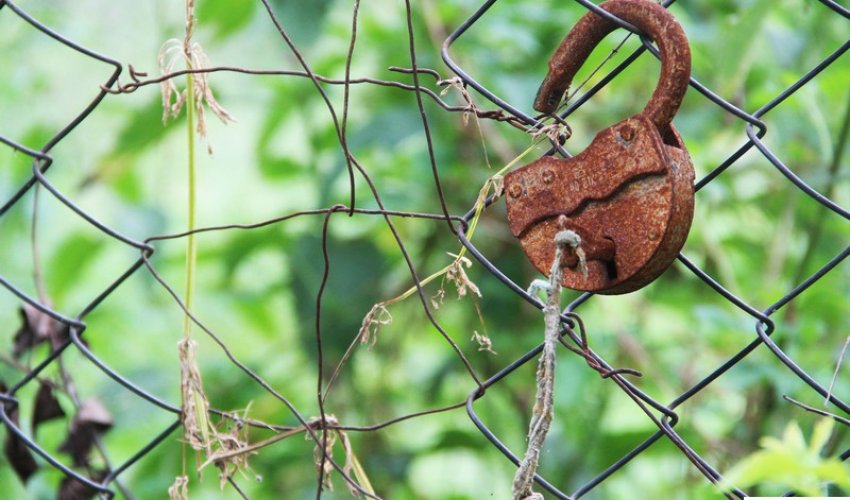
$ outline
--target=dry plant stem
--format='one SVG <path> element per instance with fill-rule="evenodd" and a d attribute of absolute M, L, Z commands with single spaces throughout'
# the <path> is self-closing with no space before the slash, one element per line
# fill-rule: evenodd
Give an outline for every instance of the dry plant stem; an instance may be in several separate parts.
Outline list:
<path fill-rule="evenodd" d="M 188 489 L 188 476 L 182 475 L 177 477 L 172 485 L 167 490 L 170 500 L 189 500 Z"/>
<path fill-rule="evenodd" d="M 388 213 L 384 213 L 383 218 L 392 235 L 413 279 L 420 302 L 428 320 L 449 345 L 461 361 L 469 375 L 479 387 L 483 387 L 480 378 L 463 352 L 457 344 L 434 317 L 415 267 L 398 231 Z M 378 206 L 383 211 L 387 211 L 374 183 L 360 163 L 352 156 L 353 164 L 364 178 Z"/>
<path fill-rule="evenodd" d="M 347 431 L 370 432 L 386 428 L 401 422 L 424 416 L 446 412 L 465 407 L 466 401 L 465 399 L 457 403 L 441 407 L 423 410 L 407 414 L 384 421 L 376 424 L 363 426 L 343 425 L 336 428 Z"/>
<path fill-rule="evenodd" d="M 824 401 L 824 406 L 828 408 L 834 387 L 847 352 L 850 345 L 850 334 L 845 339 L 836 362 L 836 366 L 829 386 L 827 390 L 827 394 Z"/>
<path fill-rule="evenodd" d="M 195 355 L 197 345 L 190 337 L 184 337 L 178 344 L 178 350 L 180 362 L 182 406 L 182 412 L 181 416 L 184 429 L 184 446 L 187 442 L 194 449 L 199 451 L 204 450 L 210 455 L 212 448 L 208 417 L 209 405 L 203 392 L 203 386 Z"/>
<path fill-rule="evenodd" d="M 195 357 L 196 344 L 191 338 L 192 320 L 185 314 L 183 326 L 183 338 L 178 344 L 178 354 L 180 362 L 181 386 L 181 416 L 184 434 L 182 467 L 184 477 L 186 473 L 186 445 L 188 444 L 196 451 L 204 450 L 209 456 L 212 446 L 209 421 L 209 404 L 204 394 L 201 377 Z M 193 74 L 189 73 L 186 75 L 187 187 L 187 228 L 190 233 L 187 239 L 185 273 L 185 305 L 188 310 L 193 309 L 196 260 L 196 240 L 192 232 L 195 228 L 196 202 L 195 123 L 196 100 Z M 186 0 L 185 35 L 182 44 L 183 57 L 188 68 L 193 68 L 192 47 L 192 36 L 194 24 L 194 0 Z M 200 463 L 200 455 L 196 458 Z"/>
<path fill-rule="evenodd" d="M 809 412 L 822 416 L 829 417 L 838 422 L 846 426 L 850 427 L 850 419 L 845 418 L 830 412 L 808 405 L 786 395 L 782 395 L 783 399 Z"/>
<path fill-rule="evenodd" d="M 501 181 L 503 174 L 512 168 L 536 148 L 536 146 L 542 142 L 543 138 L 536 138 L 531 145 L 505 166 L 487 180 L 480 190 L 475 205 L 475 213 L 470 223 L 467 233 L 467 240 L 472 241 L 479 220 L 484 209 L 487 197 L 492 189 L 496 197 L 500 196 L 502 187 Z M 453 261 L 444 267 L 418 282 L 420 286 L 426 285 L 438 278 L 443 276 L 454 267 L 465 257 L 467 250 L 465 246 L 461 246 Z M 381 303 L 382 305 L 387 306 L 403 301 L 416 293 L 418 287 L 414 286 L 397 296 Z"/>
<path fill-rule="evenodd" d="M 420 91 L 419 74 L 417 70 L 417 64 L 414 33 L 412 17 L 412 10 L 410 0 L 405 0 L 406 21 L 407 25 L 409 45 L 409 52 L 411 64 L 413 83 L 416 90 L 415 94 L 418 108 L 420 115 L 426 140 L 428 154 L 432 172 L 440 204 L 448 226 L 452 234 L 456 234 L 455 228 L 451 221 L 441 183 L 438 170 L 429 123 L 425 111 L 422 95 Z"/>
<path fill-rule="evenodd" d="M 235 450 L 230 450 L 223 452 L 216 452 L 210 455 L 198 468 L 203 469 L 217 461 L 223 460 L 236 457 L 255 452 L 263 448 L 292 436 L 306 431 L 306 427 L 302 425 L 295 428 L 277 434 L 264 440 L 253 443 L 245 447 Z"/>
<path fill-rule="evenodd" d="M 144 243 L 182 238 L 192 234 L 230 230 L 246 230 L 255 229 L 283 222 L 298 217 L 313 215 L 321 215 L 336 212 L 352 212 L 364 215 L 379 215 L 387 217 L 413 218 L 431 220 L 443 220 L 444 216 L 440 214 L 368 209 L 357 208 L 353 209 L 340 205 L 336 205 L 332 207 L 319 209 L 298 211 L 252 224 L 232 224 L 197 228 L 192 231 L 186 231 L 178 233 L 153 236 L 146 239 Z M 334 374 L 329 380 L 325 396 L 335 380 L 340 368 L 339 364 Z M 442 273 L 436 273 L 420 284 L 425 284 L 436 278 L 449 269 L 450 265 L 443 269 Z M 349 348 L 343 360 L 347 359 L 353 348 L 359 341 L 359 335 Z M 416 293 L 416 287 L 409 290 L 405 297 Z M 452 219 L 458 222 L 462 222 L 461 218 L 453 216 Z M 400 301 L 403 297 L 398 297 L 388 303 Z M 458 405 L 453 405 L 449 408 L 454 408 Z M 382 305 L 378 304 L 373 310 Z M 385 320 L 379 320 L 382 324 Z"/>
<path fill-rule="evenodd" d="M 563 250 L 567 243 L 563 233 L 568 231 L 560 231 L 555 238 L 556 250 L 549 277 L 549 287 L 546 304 L 543 309 L 545 328 L 544 348 L 538 364 L 537 375 L 537 393 L 529 428 L 527 451 L 515 475 L 512 490 L 512 499 L 517 500 L 543 499 L 542 495 L 532 492 L 532 486 L 540 455 L 553 418 L 554 387 L 556 348 L 559 341 L 561 324 L 560 307 Z"/>
<path fill-rule="evenodd" d="M 354 452 L 349 438 L 347 434 L 341 430 L 337 430 L 336 432 L 343 446 L 346 456 L 346 461 L 344 466 L 344 470 L 349 471 L 353 471 L 354 475 L 366 490 L 374 494 L 375 492 L 373 487 L 359 460 Z M 346 483 L 347 488 L 350 494 L 356 498 L 359 497 L 358 492 Z"/>
<path fill-rule="evenodd" d="M 403 257 L 411 275 L 414 279 L 422 307 L 429 321 L 449 345 L 463 364 L 468 373 L 478 386 L 482 386 L 480 378 L 461 349 L 435 318 L 428 304 L 428 300 L 423 290 L 414 265 L 397 229 L 389 215 L 384 214 L 384 219 Z M 335 110 L 314 74 L 310 70 L 303 57 L 292 42 L 289 36 L 285 31 L 267 0 L 261 0 L 270 18 L 284 41 L 312 80 L 317 91 L 325 102 L 340 137 L 341 133 Z M 374 183 L 366 171 L 349 150 L 344 153 L 350 157 L 352 165 L 360 172 L 368 186 L 379 208 L 385 210 L 384 204 Z M 451 224 L 451 217 L 445 213 L 447 223 Z M 409 30 L 413 27 L 409 24 Z"/>
<path fill-rule="evenodd" d="M 325 398 L 357 345 L 363 342 L 364 337 L 369 334 L 370 328 L 375 325 L 375 335 L 379 326 L 389 322 L 373 321 L 372 316 L 379 311 L 387 311 L 387 307 L 405 300 L 418 292 L 422 298 L 421 288 L 425 286 L 438 278 L 444 277 L 448 272 L 457 266 L 465 259 L 466 247 L 462 246 L 452 262 L 418 282 L 414 273 L 414 285 L 401 294 L 385 301 L 375 304 L 365 317 L 361 328 L 352 341 L 329 379 L 328 385 L 325 391 Z M 467 232 L 467 238 L 471 241 L 491 189 L 496 197 L 500 196 L 503 186 L 501 181 L 503 173 L 509 170 L 531 152 L 544 139 L 536 137 L 529 147 L 487 180 L 480 190 L 475 206 L 475 212 Z M 371 183 L 367 177 L 367 182 Z"/>
<path fill-rule="evenodd" d="M 286 406 L 287 408 L 305 428 L 310 437 L 316 444 L 320 444 L 320 439 L 315 431 L 292 403 L 282 394 L 233 355 L 224 341 L 202 322 L 187 308 L 180 298 L 179 294 L 172 288 L 156 270 L 149 258 L 149 253 L 142 252 L 142 261 L 150 274 L 168 294 L 177 305 L 191 320 L 201 330 L 216 343 L 228 359 L 232 363 L 270 394 Z M 357 489 L 362 494 L 369 498 L 380 498 L 375 495 L 363 489 L 348 476 L 332 457 L 328 457 L 328 460 L 347 482 Z"/>
<path fill-rule="evenodd" d="M 340 137 L 342 146 L 345 153 L 347 167 L 349 178 L 350 200 L 349 216 L 353 216 L 355 207 L 355 187 L 354 168 L 352 167 L 347 140 L 347 128 L 350 96 L 351 74 L 351 66 L 357 38 L 357 28 L 360 0 L 355 0 L 352 15 L 352 31 L 347 55 L 345 63 L 345 70 L 344 89 L 342 117 L 340 129 Z"/>
<path fill-rule="evenodd" d="M 315 328 L 315 333 L 317 353 L 317 398 L 320 415 L 321 433 L 320 458 L 317 465 L 318 472 L 316 498 L 320 498 L 326 483 L 326 467 L 328 443 L 328 434 L 323 392 L 323 365 L 324 361 L 321 328 L 321 319 L 322 299 L 330 272 L 330 258 L 328 250 L 328 232 L 330 219 L 334 211 L 329 211 L 325 216 L 322 228 L 322 239 L 323 273 L 320 285 L 316 297 Z"/>
<path fill-rule="evenodd" d="M 333 415 L 327 415 L 322 419 L 311 419 L 306 425 L 302 425 L 277 434 L 266 439 L 234 450 L 217 451 L 211 455 L 207 459 L 200 467 L 202 469 L 210 465 L 233 460 L 248 454 L 253 454 L 266 447 L 293 436 L 320 428 L 323 435 L 322 444 L 315 447 L 326 451 L 323 455 L 330 457 L 329 450 L 333 447 L 333 443 L 337 438 L 342 442 L 346 455 L 346 461 L 340 472 L 347 478 L 352 471 L 360 482 L 364 490 L 371 495 L 376 494 L 362 466 L 353 451 L 344 427 L 339 425 L 339 423 Z M 346 485 L 353 496 L 357 497 L 359 492 L 353 483 L 347 481 Z M 323 438 L 326 433 L 331 433 L 331 439 Z M 331 463 L 335 468 L 336 464 Z"/>
<path fill-rule="evenodd" d="M 324 434 L 330 433 L 330 437 L 323 441 L 322 448 L 327 456 L 331 456 L 334 443 L 338 440 L 342 443 L 346 458 L 345 463 L 341 470 L 344 477 L 350 476 L 352 472 L 361 484 L 363 489 L 370 495 L 375 495 L 374 490 L 362 466 L 354 453 L 347 434 L 334 415 L 328 414 L 322 419 L 312 419 L 306 424 L 282 432 L 264 440 L 237 449 L 223 450 L 218 450 L 210 456 L 200 467 L 204 468 L 210 465 L 246 459 L 245 455 L 257 453 L 261 449 L 298 434 L 319 429 Z M 336 465 L 329 461 L 324 466 L 327 483 L 323 483 L 329 490 L 332 486 L 328 474 Z M 352 483 L 347 481 L 346 485 L 349 491 L 354 497 L 358 497 L 360 492 Z M 315 451 L 321 447 L 317 444 Z"/>
<path fill-rule="evenodd" d="M 152 236 L 144 240 L 145 243 L 182 238 L 192 234 L 196 234 L 237 229 L 248 230 L 260 228 L 287 221 L 298 217 L 310 215 L 322 215 L 331 212 L 337 212 L 342 211 L 365 215 L 376 215 L 406 218 L 413 218 L 443 221 L 442 214 L 369 209 L 357 208 L 353 209 L 342 205 L 335 205 L 331 207 L 297 211 L 255 223 L 247 224 L 231 224 L 214 226 L 200 227 L 190 231 Z M 462 218 L 453 215 L 453 221 L 462 222 Z"/>
<path fill-rule="evenodd" d="M 308 72 L 293 70 L 273 70 L 257 69 L 229 66 L 215 66 L 214 67 L 187 69 L 172 71 L 157 77 L 141 80 L 135 80 L 130 83 L 122 85 L 118 84 L 116 88 L 102 87 L 103 91 L 112 94 L 129 94 L 144 86 L 161 83 L 186 74 L 206 74 L 216 72 L 228 72 L 252 75 L 275 75 L 301 77 L 309 77 Z M 414 86 L 396 81 L 360 77 L 348 79 L 348 85 L 365 84 L 396 88 L 408 91 L 421 91 L 446 111 L 467 113 L 471 111 L 480 118 L 506 122 L 515 127 L 527 131 L 527 127 L 518 119 L 499 110 L 483 110 L 476 107 L 471 110 L 469 105 L 463 106 L 450 105 L 431 89 L 423 87 L 418 89 Z M 345 85 L 347 80 L 335 79 L 316 74 L 315 78 L 320 82 L 332 85 Z M 402 70 L 402 68 L 389 67 L 390 70 Z M 410 74 L 409 69 L 400 72 Z M 434 77 L 441 81 L 440 74 Z M 418 72 L 427 71 L 419 67 Z"/>
<path fill-rule="evenodd" d="M 261 0 L 272 22 L 282 38 L 307 74 L 325 103 L 334 124 L 341 145 L 347 158 L 363 177 L 367 184 L 380 210 L 386 210 L 376 186 L 366 171 L 342 140 L 342 133 L 335 109 L 318 80 L 278 19 L 267 0 Z M 470 376 L 478 386 L 482 386 L 480 378 L 460 348 L 437 321 L 428 305 L 426 297 L 419 281 L 417 273 L 409 254 L 396 228 L 389 215 L 384 214 L 384 219 L 403 257 L 411 275 L 414 279 L 423 309 L 429 321 L 449 345 L 461 361 Z M 447 222 L 451 227 L 451 217 L 444 208 L 444 215 Z M 408 27 L 412 41 L 412 25 L 409 20 Z M 421 101 L 418 82 L 416 86 L 418 99 Z M 410 12 L 408 3 L 408 17 Z M 433 156 L 433 149 L 429 152 Z"/>
<path fill-rule="evenodd" d="M 245 500 L 250 500 L 250 498 L 239 486 L 232 477 L 233 476 L 228 476 L 227 481 L 234 489 L 240 496 L 242 498 Z"/>
<path fill-rule="evenodd" d="M 351 196 L 352 210 L 354 207 L 354 184 L 353 167 L 356 161 L 348 147 L 336 110 L 331 102 L 329 97 L 320 84 L 317 76 L 312 70 L 303 56 L 279 21 L 272 8 L 268 0 L 261 0 L 271 20 L 284 42 L 298 61 L 300 65 L 310 79 L 326 106 L 333 122 L 337 135 L 338 140 L 342 149 L 350 175 Z M 351 50 L 353 51 L 353 42 L 354 38 L 352 38 Z"/>

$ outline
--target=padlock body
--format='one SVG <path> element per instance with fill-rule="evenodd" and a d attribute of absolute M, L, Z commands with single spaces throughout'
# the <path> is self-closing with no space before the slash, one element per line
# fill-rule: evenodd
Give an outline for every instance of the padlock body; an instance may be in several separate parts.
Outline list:
<path fill-rule="evenodd" d="M 673 261 L 684 244 L 693 218 L 693 166 L 678 134 L 672 126 L 661 133 L 644 115 L 640 114 L 601 131 L 584 151 L 570 159 L 544 157 L 505 176 L 508 220 L 512 233 L 521 240 L 523 249 L 535 267 L 547 275 L 555 255 L 554 236 L 561 229 L 573 230 L 583 239 L 583 251 L 587 254 L 586 272 L 571 259 L 563 269 L 563 285 L 573 289 L 604 294 L 626 293 L 641 287 L 658 277 Z M 610 252 L 610 241 L 614 244 L 613 259 Z"/>

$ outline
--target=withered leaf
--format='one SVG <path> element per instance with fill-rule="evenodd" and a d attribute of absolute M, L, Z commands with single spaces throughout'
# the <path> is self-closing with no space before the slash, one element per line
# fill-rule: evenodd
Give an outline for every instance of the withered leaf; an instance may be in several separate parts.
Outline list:
<path fill-rule="evenodd" d="M 112 417 L 103 405 L 96 399 L 90 399 L 84 402 L 72 420 L 68 435 L 58 450 L 70 454 L 75 466 L 88 466 L 88 455 L 95 442 L 96 438 L 106 432 L 112 425 Z"/>
<path fill-rule="evenodd" d="M 4 444 L 4 453 L 6 458 L 22 482 L 26 483 L 29 478 L 37 471 L 39 467 L 31 451 L 22 439 L 12 432 L 11 428 L 7 427 L 7 435 Z M 19 414 L 17 406 L 13 409 L 7 411 L 10 419 L 16 426 L 19 422 Z M 0 392 L 6 393 L 8 389 L 4 383 L 0 382 Z"/>
<path fill-rule="evenodd" d="M 64 417 L 65 413 L 53 393 L 53 387 L 48 383 L 41 381 L 36 397 L 35 402 L 32 421 L 33 434 L 35 437 L 39 425 L 44 422 L 58 418 Z"/>
<path fill-rule="evenodd" d="M 97 490 L 75 478 L 71 476 L 65 476 L 61 482 L 57 496 L 58 500 L 87 500 L 93 498 L 98 492 Z M 101 482 L 107 473 L 104 469 L 95 472 L 94 476 L 90 479 L 96 482 Z"/>
<path fill-rule="evenodd" d="M 17 360 L 24 354 L 36 346 L 48 340 L 60 338 L 61 323 L 51 317 L 28 303 L 24 303 L 20 308 L 20 312 L 22 324 L 14 336 L 13 357 Z"/>

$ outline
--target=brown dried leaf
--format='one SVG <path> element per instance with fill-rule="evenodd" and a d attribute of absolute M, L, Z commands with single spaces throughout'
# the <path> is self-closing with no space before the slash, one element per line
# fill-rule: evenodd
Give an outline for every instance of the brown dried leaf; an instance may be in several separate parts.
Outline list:
<path fill-rule="evenodd" d="M 181 375 L 181 391 L 183 398 L 183 406 L 181 414 L 184 437 L 187 443 L 196 450 L 205 452 L 207 460 L 197 466 L 198 473 L 209 464 L 214 463 L 219 469 L 220 484 L 223 489 L 228 479 L 238 472 L 245 474 L 245 471 L 253 472 L 248 463 L 249 457 L 255 453 L 249 446 L 247 429 L 239 419 L 233 423 L 229 430 L 220 431 L 209 418 L 209 403 L 204 392 L 201 375 L 196 358 L 197 344 L 189 338 L 184 337 L 178 344 Z M 173 498 L 180 498 L 187 487 L 181 484 L 179 477 L 169 491 Z"/>
<path fill-rule="evenodd" d="M 500 175 L 495 175 L 489 179 L 491 187 L 492 185 L 493 193 L 494 197 L 497 198 L 501 197 L 504 192 L 504 177 Z"/>
<path fill-rule="evenodd" d="M 11 429 L 7 429 L 7 434 L 4 446 L 4 453 L 6 458 L 21 481 L 25 484 L 31 476 L 37 471 L 39 467 L 31 451 L 20 437 L 13 433 Z M 10 420 L 17 425 L 19 421 L 19 413 L 16 406 L 13 410 L 8 410 Z M 5 384 L 0 384 L 0 388 L 4 394 L 7 390 Z"/>
<path fill-rule="evenodd" d="M 194 450 L 206 450 L 208 455 L 212 452 L 212 448 L 215 429 L 211 426 L 208 415 L 209 411 L 209 404 L 204 391 L 201 375 L 196 359 L 196 352 L 197 344 L 189 338 L 185 338 L 178 342 L 178 352 L 180 364 L 181 380 L 181 390 L 183 405 L 181 416 L 184 429 L 184 437 Z"/>
<path fill-rule="evenodd" d="M 229 431 L 223 432 L 216 432 L 216 450 L 207 458 L 214 462 L 219 469 L 220 489 L 224 489 L 230 477 L 240 472 L 244 475 L 246 470 L 258 477 L 249 464 L 249 457 L 257 453 L 247 451 L 249 445 L 248 441 L 247 428 L 239 421 L 231 422 Z M 236 453 L 241 451 L 245 453 Z"/>
<path fill-rule="evenodd" d="M 57 339 L 61 337 L 60 333 L 61 323 L 52 318 L 29 303 L 24 303 L 20 309 L 22 323 L 14 337 L 13 356 L 16 360 L 36 346 L 50 339 Z"/>
<path fill-rule="evenodd" d="M 444 286 L 445 282 L 445 276 L 441 282 L 440 287 L 435 294 L 431 296 L 430 301 L 433 308 L 437 310 L 441 307 L 444 301 L 445 295 L 445 290 Z"/>
<path fill-rule="evenodd" d="M 77 414 L 76 420 L 83 424 L 97 427 L 102 432 L 108 430 L 113 424 L 111 415 L 102 404 L 96 399 L 89 399 L 83 403 Z"/>
<path fill-rule="evenodd" d="M 66 440 L 61 444 L 59 450 L 70 454 L 75 466 L 88 466 L 88 455 L 95 443 L 96 438 L 106 432 L 112 425 L 112 419 L 109 413 L 97 399 L 91 399 L 84 402 L 72 421 Z"/>
<path fill-rule="evenodd" d="M 224 124 L 235 120 L 216 100 L 209 83 L 209 73 L 195 73 L 192 80 L 197 124 L 196 130 L 200 137 L 206 138 L 207 133 L 205 104 L 219 119 Z M 210 63 L 200 44 L 194 41 L 191 45 L 190 66 L 197 69 L 203 69 L 209 67 Z"/>
<path fill-rule="evenodd" d="M 319 439 L 314 448 L 314 464 L 317 470 L 321 474 L 322 480 L 322 490 L 333 491 L 333 485 L 331 475 L 334 469 L 329 459 L 333 458 L 333 448 L 337 439 L 337 432 L 330 428 L 339 426 L 339 422 L 333 414 L 325 414 L 325 429 L 317 428 L 317 435 Z M 318 417 L 313 417 L 308 421 L 308 425 L 315 428 L 321 423 Z M 326 460 L 322 460 L 323 453 L 320 444 L 324 438 L 324 453 Z M 312 440 L 312 436 L 308 433 L 305 433 L 305 439 Z"/>
<path fill-rule="evenodd" d="M 317 444 L 314 448 L 314 464 L 318 471 L 321 467 L 320 473 L 322 476 L 322 489 L 329 491 L 333 491 L 334 489 L 331 475 L 334 470 L 333 465 L 329 459 L 333 457 L 333 447 L 336 443 L 337 437 L 336 432 L 329 430 L 324 430 L 317 433 L 320 438 L 320 444 L 325 438 L 325 461 L 322 460 L 322 452 L 321 447 Z M 306 439 L 311 439 L 308 433 Z M 329 414 L 328 418 L 333 418 Z"/>
<path fill-rule="evenodd" d="M 362 470 L 359 466 L 359 462 L 356 457 L 353 451 L 350 440 L 346 432 L 341 430 L 337 430 L 337 434 L 343 446 L 346 459 L 342 470 L 348 477 L 359 476 L 358 472 L 362 472 Z M 360 498 L 360 491 L 356 488 L 349 481 L 345 481 L 345 484 L 350 494 L 356 498 Z M 368 485 L 368 478 L 357 478 L 361 481 L 365 481 Z M 367 487 L 371 490 L 371 484 Z M 358 467 L 354 466 L 358 463 Z"/>
<path fill-rule="evenodd" d="M 436 85 L 445 86 L 439 95 L 444 96 L 452 89 L 457 90 L 466 104 L 466 107 L 462 115 L 462 122 L 464 126 L 468 125 L 470 116 L 475 117 L 477 122 L 477 113 L 478 109 L 473 102 L 471 94 L 468 91 L 465 84 L 461 78 L 457 77 L 438 81 Z"/>
<path fill-rule="evenodd" d="M 61 482 L 57 496 L 58 500 L 87 500 L 93 498 L 99 491 L 71 476 L 65 476 Z M 94 476 L 89 479 L 95 482 L 100 482 L 107 474 L 107 470 L 100 470 L 95 472 Z"/>
<path fill-rule="evenodd" d="M 345 462 L 341 472 L 349 478 L 356 478 L 364 490 L 373 493 L 373 489 L 368 478 L 354 453 L 348 436 L 345 431 L 335 428 L 339 426 L 338 420 L 332 413 L 325 416 L 326 429 L 317 429 L 317 434 L 320 440 L 326 435 L 324 451 L 325 459 L 322 464 L 322 447 L 317 443 L 314 449 L 314 465 L 320 472 L 322 476 L 322 490 L 333 491 L 332 474 L 335 468 L 330 460 L 333 456 L 333 449 L 338 439 L 341 443 L 345 454 Z M 356 498 L 360 498 L 361 494 L 359 490 L 346 479 L 345 484 L 350 494 Z M 319 422 L 319 418 L 311 418 L 307 425 L 315 428 Z M 312 436 L 307 432 L 304 439 L 311 440 Z"/>
<path fill-rule="evenodd" d="M 385 303 L 381 302 L 375 304 L 363 320 L 358 334 L 361 344 L 369 344 L 370 349 L 376 344 L 378 334 L 382 325 L 386 325 L 392 323 L 392 317 L 386 307 Z"/>
<path fill-rule="evenodd" d="M 166 123 L 169 118 L 178 116 L 186 97 L 185 92 L 180 92 L 172 78 L 164 80 L 161 84 L 161 88 L 163 111 L 162 122 Z M 181 60 L 180 54 L 181 42 L 176 39 L 169 39 L 164 43 L 159 52 L 158 61 L 160 67 L 160 71 L 164 74 L 170 73 L 174 71 L 177 61 Z"/>
<path fill-rule="evenodd" d="M 345 453 L 345 463 L 341 471 L 350 477 L 352 477 L 353 467 L 352 456 L 353 458 L 353 452 L 349 438 L 345 431 L 337 430 L 336 432 L 337 436 L 341 442 Z M 351 484 L 347 481 L 344 482 L 350 494 L 356 498 L 359 497 L 359 491 Z"/>
<path fill-rule="evenodd" d="M 191 74 L 192 88 L 180 91 L 172 78 L 165 79 L 161 84 L 164 124 L 170 118 L 178 116 L 188 97 L 187 92 L 191 91 L 194 99 L 196 122 L 196 131 L 200 137 L 205 138 L 207 133 L 206 118 L 206 110 L 207 106 L 224 124 L 235 120 L 231 114 L 221 106 L 215 98 L 209 82 L 209 74 L 204 72 Z M 184 61 L 189 69 L 203 70 L 211 66 L 210 62 L 199 43 L 190 41 L 191 26 L 187 23 L 187 38 L 182 41 L 175 39 L 167 40 L 160 50 L 158 60 L 161 72 L 165 74 L 171 73 L 176 69 L 178 62 Z"/>
<path fill-rule="evenodd" d="M 479 289 L 468 277 L 465 271 L 464 267 L 469 268 L 472 264 L 469 259 L 461 256 L 455 256 L 455 260 L 448 269 L 446 275 L 446 279 L 455 283 L 457 293 L 459 298 L 464 297 L 470 291 L 476 296 L 481 297 L 481 293 Z"/>
<path fill-rule="evenodd" d="M 531 136 L 535 138 L 544 135 L 554 143 L 562 144 L 572 136 L 572 130 L 568 124 L 556 123 L 552 123 L 542 127 L 531 133 Z"/>
<path fill-rule="evenodd" d="M 188 484 L 189 480 L 187 475 L 176 476 L 174 483 L 168 488 L 169 500 L 189 500 L 188 491 Z"/>
<path fill-rule="evenodd" d="M 53 388 L 50 384 L 40 381 L 39 389 L 36 396 L 32 421 L 33 436 L 36 435 L 38 427 L 41 423 L 66 416 L 58 400 L 53 393 Z"/>
<path fill-rule="evenodd" d="M 475 331 L 474 329 L 472 338 L 479 346 L 478 351 L 484 351 L 489 352 L 493 354 L 497 354 L 493 349 L 492 341 L 488 335 L 479 333 L 476 329 Z"/>

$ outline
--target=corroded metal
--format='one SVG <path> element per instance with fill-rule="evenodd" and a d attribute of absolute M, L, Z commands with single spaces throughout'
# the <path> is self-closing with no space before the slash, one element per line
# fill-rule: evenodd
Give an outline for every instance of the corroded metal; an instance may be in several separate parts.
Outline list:
<path fill-rule="evenodd" d="M 665 128 L 676 114 L 687 89 L 691 68 L 691 56 L 687 38 L 678 22 L 667 10 L 651 0 L 612 0 L 598 5 L 603 9 L 637 27 L 656 43 L 661 55 L 661 68 L 659 82 L 643 112 L 660 129 Z M 595 47 L 604 37 L 618 27 L 616 24 L 590 11 L 581 18 L 560 44 L 549 62 L 549 71 L 539 89 L 534 105 L 535 110 L 546 113 L 554 112 L 570 85 L 574 76 Z"/>
<path fill-rule="evenodd" d="M 599 6 L 642 30 L 657 43 L 662 55 L 662 69 L 659 85 L 643 112 L 600 132 L 586 150 L 570 159 L 542 158 L 507 175 L 505 181 L 509 227 L 536 268 L 547 275 L 554 256 L 554 235 L 563 228 L 575 231 L 582 239 L 581 247 L 586 257 L 586 269 L 581 269 L 575 253 L 564 260 L 563 286 L 606 294 L 626 293 L 641 287 L 658 277 L 672 262 L 685 242 L 693 215 L 693 165 L 678 133 L 670 123 L 682 100 L 690 75 L 690 54 L 685 36 L 675 19 L 664 9 L 648 0 L 612 0 Z M 563 41 L 550 62 L 550 71 L 539 91 L 535 106 L 539 111 L 552 112 L 578 69 L 597 43 L 617 25 L 590 12 L 580 20 Z"/>

